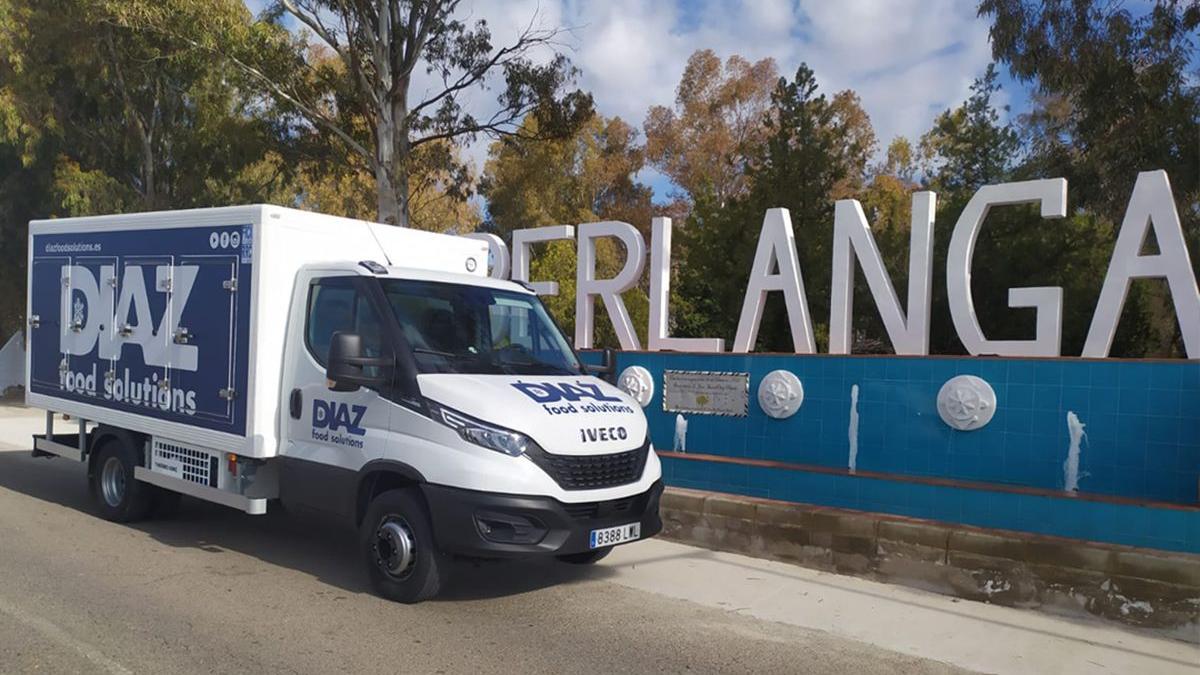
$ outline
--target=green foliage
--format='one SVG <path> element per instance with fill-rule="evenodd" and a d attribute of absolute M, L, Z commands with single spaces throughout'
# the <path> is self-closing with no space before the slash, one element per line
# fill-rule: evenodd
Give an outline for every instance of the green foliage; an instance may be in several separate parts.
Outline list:
<path fill-rule="evenodd" d="M 527 139 L 538 136 L 538 121 L 534 118 L 526 119 L 517 137 L 492 144 L 480 189 L 489 202 L 487 230 L 508 237 L 514 229 L 614 219 L 636 225 L 646 233 L 653 213 L 650 189 L 633 178 L 644 164 L 643 152 L 636 144 L 636 131 L 619 119 L 593 116 L 567 139 L 532 141 Z M 531 278 L 559 281 L 559 295 L 544 298 L 548 307 L 569 335 L 574 333 L 576 254 L 570 242 L 554 242 L 538 247 L 531 263 Z M 597 242 L 597 277 L 613 277 L 624 264 L 625 252 L 615 242 L 603 239 Z M 645 289 L 637 288 L 622 296 L 644 343 L 649 301 Z M 602 305 L 598 303 L 596 345 L 600 347 L 617 346 L 616 338 Z"/>
<path fill-rule="evenodd" d="M 676 317 L 679 335 L 703 335 L 733 340 L 743 296 L 764 213 L 768 208 L 787 208 L 791 215 L 801 267 L 815 330 L 821 343 L 828 332 L 830 260 L 834 195 L 860 183 L 873 147 L 874 136 L 856 98 L 840 94 L 832 101 L 817 92 L 816 78 L 808 66 L 801 66 L 791 82 L 781 78 L 772 94 L 772 114 L 764 121 L 767 131 L 763 154 L 748 174 L 751 186 L 747 195 L 722 204 L 707 194 L 696 195 L 693 212 L 679 238 L 685 262 L 679 271 L 678 295 L 689 300 Z M 769 296 L 756 347 L 769 351 L 791 351 L 793 342 L 780 293 Z"/>
<path fill-rule="evenodd" d="M 235 41 L 237 30 L 249 26 L 250 16 L 238 0 L 183 0 L 152 4 L 103 0 L 1 0 L 0 5 L 0 168 L 0 211 L 4 257 L 1 273 L 0 328 L 6 333 L 22 324 L 26 223 L 37 218 L 288 199 L 285 164 L 277 162 L 278 172 L 262 173 L 260 164 L 270 151 L 289 144 L 274 122 L 255 115 L 256 100 L 247 96 L 236 73 L 227 72 L 214 54 L 162 33 L 131 28 L 129 17 L 152 9 L 180 35 Z"/>
<path fill-rule="evenodd" d="M 9 113 L 18 123 L 17 136 L 26 153 L 54 157 L 57 197 L 52 214 L 75 215 L 97 208 L 120 211 L 203 206 L 217 202 L 211 186 L 236 182 L 239 173 L 285 141 L 269 121 L 252 115 L 254 101 L 243 94 L 236 73 L 228 73 L 214 55 L 179 38 L 133 27 L 130 17 L 138 14 L 140 3 L 97 0 L 10 1 L 10 8 L 22 18 L 8 35 L 0 61 Z M 212 0 L 203 3 L 177 2 L 154 5 L 176 35 L 210 38 L 215 28 L 249 25 L 250 16 L 237 0 Z M 203 9 L 204 22 L 196 22 L 196 10 Z"/>
<path fill-rule="evenodd" d="M 1065 219 L 1043 220 L 1035 207 L 1008 207 L 991 210 L 977 240 L 971 282 L 976 312 L 985 334 L 991 339 L 1029 339 L 1034 333 L 1034 311 L 1008 308 L 1008 287 L 1059 286 L 1064 288 L 1063 354 L 1077 354 L 1081 351 L 1107 266 L 1109 247 L 1115 236 L 1112 223 L 1083 212 L 1073 212 Z M 980 186 L 1016 179 L 1021 173 L 1019 132 L 1012 124 L 1001 121 L 1001 112 L 992 101 L 998 89 L 995 69 L 991 67 L 973 84 L 969 98 L 961 106 L 938 115 L 932 130 L 923 136 L 920 146 L 930 187 L 938 191 L 932 333 L 930 350 L 936 353 L 960 353 L 964 352 L 949 316 L 944 272 L 950 233 L 967 201 Z"/>
<path fill-rule="evenodd" d="M 1071 209 L 1094 217 L 1096 228 L 1082 245 L 1098 250 L 1097 259 L 1106 258 L 1115 237 L 1113 226 L 1120 223 L 1138 171 L 1164 169 L 1170 177 L 1195 267 L 1200 270 L 1200 184 L 1200 96 L 1195 65 L 1197 30 L 1200 25 L 1200 4 L 1195 1 L 1159 0 L 1137 16 L 1122 4 L 1073 0 L 982 0 L 979 12 L 992 20 L 993 56 L 1017 77 L 1035 86 L 1034 109 L 1024 120 L 1028 157 L 1015 172 L 1017 177 L 1065 176 L 1069 180 Z M 1182 340 L 1165 284 L 1148 281 L 1134 283 L 1113 349 L 1116 355 L 1182 356 Z"/>
<path fill-rule="evenodd" d="M 761 154 L 766 128 L 764 122 L 771 103 L 770 96 L 779 75 L 773 59 L 764 59 L 752 64 L 741 56 L 732 55 L 723 63 L 712 50 L 704 49 L 695 52 L 689 59 L 677 89 L 674 109 L 652 105 L 645 120 L 646 150 L 650 163 L 669 177 L 690 197 L 707 191 L 721 201 L 745 194 L 748 188 L 747 170 Z"/>
<path fill-rule="evenodd" d="M 634 176 L 644 165 L 644 152 L 636 143 L 636 131 L 619 118 L 592 116 L 572 135 L 563 139 L 540 141 L 527 140 L 540 134 L 539 121 L 527 118 L 518 133 L 523 136 L 492 143 L 479 192 L 488 200 L 489 230 L 506 236 L 514 229 L 560 224 L 573 224 L 603 219 L 623 220 L 647 230 L 652 211 L 650 189 L 636 182 Z"/>
<path fill-rule="evenodd" d="M 577 256 L 575 247 L 572 242 L 563 240 L 551 242 L 536 247 L 530 267 L 531 280 L 556 280 L 559 285 L 558 295 L 541 297 L 551 314 L 569 338 L 574 336 L 575 318 Z M 609 278 L 616 275 L 625 263 L 626 255 L 618 242 L 608 239 L 601 239 L 596 242 L 597 248 L 597 278 Z M 645 345 L 648 316 L 648 296 L 644 289 L 635 288 L 621 295 L 640 341 Z M 594 300 L 595 332 L 593 344 L 597 348 L 619 348 L 619 343 L 603 303 L 598 298 Z"/>
<path fill-rule="evenodd" d="M 1019 145 L 1018 135 L 1011 125 L 1000 123 L 1000 111 L 992 103 L 993 96 L 999 89 L 995 67 L 990 65 L 985 74 L 971 86 L 971 95 L 961 107 L 941 113 L 935 120 L 933 128 L 922 137 L 920 145 L 921 153 L 926 163 L 926 173 L 929 178 L 929 187 L 937 192 L 942 200 L 952 203 L 965 202 L 975 190 L 982 186 L 1003 181 L 1015 160 Z"/>

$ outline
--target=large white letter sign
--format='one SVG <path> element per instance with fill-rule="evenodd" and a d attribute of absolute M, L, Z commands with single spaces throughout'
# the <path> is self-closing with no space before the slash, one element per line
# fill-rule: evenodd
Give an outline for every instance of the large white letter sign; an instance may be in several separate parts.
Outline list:
<path fill-rule="evenodd" d="M 508 279 L 510 258 L 508 247 L 499 236 L 489 233 L 473 232 L 461 236 L 486 242 L 489 248 L 489 261 L 490 265 L 489 276 L 498 279 Z M 526 262 L 526 276 L 528 276 L 528 256 Z"/>
<path fill-rule="evenodd" d="M 1135 278 L 1165 278 L 1172 297 L 1188 358 L 1200 358 L 1200 296 L 1167 174 L 1162 170 L 1139 173 L 1117 239 L 1083 351 L 1082 357 L 1108 357 L 1131 280 Z M 1152 227 L 1160 253 L 1152 255 L 1140 255 L 1147 233 Z"/>
<path fill-rule="evenodd" d="M 947 291 L 951 316 L 960 340 L 970 354 L 992 354 L 1008 356 L 1057 356 L 1061 355 L 1062 287 L 1009 288 L 1009 304 L 1011 308 L 1035 307 L 1037 313 L 1035 340 L 988 340 L 984 336 L 976 315 L 971 288 L 971 272 L 973 253 L 979 230 L 991 207 L 1017 204 L 1040 203 L 1042 218 L 1060 218 L 1066 216 L 1066 201 L 1067 183 L 1065 179 L 1057 178 L 984 186 L 975 193 L 964 209 L 954 229 L 949 248 L 947 264 Z"/>
<path fill-rule="evenodd" d="M 635 286 L 642 275 L 645 263 L 645 243 L 639 232 L 630 224 L 614 221 L 580 224 L 577 245 L 577 269 L 575 347 L 581 349 L 591 348 L 593 339 L 594 315 L 594 296 L 599 296 L 603 300 L 622 350 L 640 350 L 640 344 L 627 310 L 619 294 Z M 610 279 L 596 279 L 596 254 L 595 239 L 608 236 L 622 240 L 627 256 L 623 267 L 616 276 Z"/>
<path fill-rule="evenodd" d="M 755 345 L 767 293 L 773 291 L 783 291 L 795 353 L 810 354 L 815 352 L 815 341 L 801 273 L 795 247 L 794 232 L 787 209 L 775 208 L 766 212 L 762 227 L 733 347 L 733 353 L 748 353 Z M 777 267 L 779 272 L 772 272 Z"/>
<path fill-rule="evenodd" d="M 561 225 L 517 230 L 512 232 L 512 280 L 528 282 L 535 292 L 539 295 L 558 295 L 558 284 L 553 281 L 544 281 L 532 282 L 529 278 L 530 272 L 531 244 L 563 239 L 570 239 L 574 237 L 574 228 L 569 225 Z"/>
<path fill-rule="evenodd" d="M 933 192 L 913 193 L 910 242 L 909 281 L 906 319 L 861 206 L 857 200 L 840 200 L 836 202 L 833 240 L 830 339 L 829 354 L 849 354 L 851 347 L 851 327 L 853 312 L 854 267 L 851 252 L 857 257 L 896 354 L 927 355 L 929 345 L 931 284 L 932 278 L 933 228 L 936 196 Z"/>
<path fill-rule="evenodd" d="M 652 219 L 648 346 L 649 351 L 670 350 L 700 352 L 722 352 L 724 348 L 724 340 L 717 338 L 675 338 L 669 336 L 669 309 L 671 258 L 672 222 L 670 218 L 658 217 Z"/>

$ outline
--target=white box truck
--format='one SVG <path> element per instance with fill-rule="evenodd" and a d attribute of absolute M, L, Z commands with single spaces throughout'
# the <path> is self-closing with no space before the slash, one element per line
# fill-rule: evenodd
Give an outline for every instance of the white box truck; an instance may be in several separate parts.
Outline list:
<path fill-rule="evenodd" d="M 361 555 L 373 586 L 382 596 L 408 603 L 430 598 L 443 583 L 449 555 L 491 558 L 551 555 L 576 564 L 596 561 L 618 544 L 652 536 L 660 530 L 661 469 L 641 409 L 630 396 L 587 372 L 536 295 L 523 285 L 486 277 L 488 251 L 485 242 L 263 205 L 36 221 L 29 226 L 26 401 L 47 411 L 47 433 L 34 438 L 34 454 L 69 457 L 84 464 L 100 514 L 114 521 L 135 521 L 187 495 L 261 515 L 271 499 L 327 512 L 360 529 Z M 56 412 L 79 421 L 79 433 L 54 435 L 51 423 Z"/>

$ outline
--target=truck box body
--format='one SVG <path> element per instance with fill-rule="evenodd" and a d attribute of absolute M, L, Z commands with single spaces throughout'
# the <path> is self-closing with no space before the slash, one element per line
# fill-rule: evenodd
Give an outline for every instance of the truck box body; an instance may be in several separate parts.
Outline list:
<path fill-rule="evenodd" d="M 37 221 L 30 224 L 28 317 L 30 324 L 25 386 L 28 404 L 136 431 L 259 458 L 275 457 L 279 450 L 280 377 L 291 290 L 299 267 L 327 260 L 367 260 L 416 269 L 451 270 L 483 276 L 487 267 L 487 245 L 483 242 L 264 205 Z"/>

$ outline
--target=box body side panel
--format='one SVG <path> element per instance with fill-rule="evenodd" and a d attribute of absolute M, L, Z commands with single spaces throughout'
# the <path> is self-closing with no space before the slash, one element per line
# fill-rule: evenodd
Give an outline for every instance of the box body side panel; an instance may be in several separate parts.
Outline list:
<path fill-rule="evenodd" d="M 221 213 L 188 212 L 138 215 L 125 221 L 110 217 L 88 221 L 43 221 L 30 224 L 29 313 L 31 319 L 26 387 L 29 403 L 149 433 L 171 433 L 175 438 L 244 451 L 250 425 L 248 406 L 250 384 L 257 208 L 213 210 Z"/>

